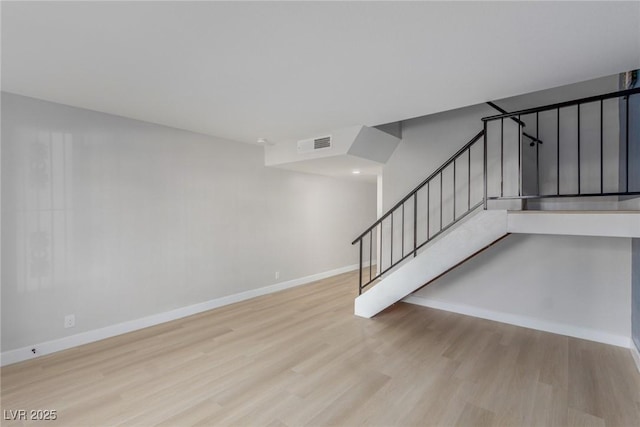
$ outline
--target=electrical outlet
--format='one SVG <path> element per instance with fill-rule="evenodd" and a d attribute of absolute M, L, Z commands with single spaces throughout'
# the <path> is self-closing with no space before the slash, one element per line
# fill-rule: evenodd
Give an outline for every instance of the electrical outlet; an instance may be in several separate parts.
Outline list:
<path fill-rule="evenodd" d="M 66 315 L 64 318 L 64 327 L 66 328 L 70 328 L 75 327 L 75 315 L 73 314 L 69 314 L 71 315 Z"/>
<path fill-rule="evenodd" d="M 280 273 L 281 272 L 277 271 L 275 273 L 275 279 L 279 279 L 280 275 Z"/>

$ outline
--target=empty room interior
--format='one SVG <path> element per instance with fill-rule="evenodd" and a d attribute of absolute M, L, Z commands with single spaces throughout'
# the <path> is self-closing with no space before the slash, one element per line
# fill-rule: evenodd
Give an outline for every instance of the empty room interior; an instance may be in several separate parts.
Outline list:
<path fill-rule="evenodd" d="M 547 2 L 59 1 L 1 1 L 1 117 L 0 425 L 119 426 L 640 426 L 640 1 Z"/>

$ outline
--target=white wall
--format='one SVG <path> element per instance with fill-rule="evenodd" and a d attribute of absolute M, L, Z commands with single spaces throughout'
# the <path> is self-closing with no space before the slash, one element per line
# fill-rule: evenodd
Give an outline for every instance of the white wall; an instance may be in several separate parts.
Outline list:
<path fill-rule="evenodd" d="M 264 168 L 262 148 L 128 119 L 2 93 L 2 351 L 51 340 L 233 294 L 358 263 L 357 250 L 349 242 L 376 218 L 376 185 Z M 63 329 L 63 316 L 75 313 L 77 325 L 74 329 Z"/>
<path fill-rule="evenodd" d="M 534 235 L 517 235 L 513 234 L 413 295 L 423 298 L 493 313 L 499 315 L 515 316 L 529 320 L 531 325 L 542 324 L 555 324 L 558 330 L 589 331 L 593 337 L 619 337 L 628 339 L 631 335 L 631 239 L 617 238 Z"/>

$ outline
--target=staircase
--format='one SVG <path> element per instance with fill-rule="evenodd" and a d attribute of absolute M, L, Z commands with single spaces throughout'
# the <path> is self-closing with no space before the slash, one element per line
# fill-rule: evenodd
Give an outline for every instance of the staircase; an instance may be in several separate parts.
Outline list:
<path fill-rule="evenodd" d="M 355 302 L 355 315 L 370 318 L 390 305 L 400 300 L 424 285 L 440 276 L 456 265 L 474 255 L 493 243 L 507 235 L 507 220 L 506 211 L 478 209 L 467 219 L 452 229 L 445 235 L 433 242 L 409 262 L 392 272 L 368 291 L 358 297 Z"/>
<path fill-rule="evenodd" d="M 455 154 L 353 241 L 360 249 L 359 297 L 355 300 L 355 315 L 371 317 L 449 271 L 510 233 L 529 233 L 640 237 L 640 212 L 613 212 L 616 214 L 563 212 L 518 212 L 525 201 L 553 199 L 616 196 L 620 199 L 640 196 L 640 180 L 635 173 L 640 167 L 640 136 L 635 134 L 639 117 L 630 113 L 630 98 L 639 99 L 640 88 L 617 92 L 524 110 L 483 118 L 483 130 L 476 135 Z M 610 172 L 604 164 L 605 101 L 607 108 L 616 107 L 620 121 L 620 161 L 617 182 L 613 183 L 604 179 Z M 556 158 L 542 160 L 538 149 L 544 139 L 545 150 L 554 149 Z M 524 157 L 522 148 L 525 142 L 534 149 L 535 157 Z M 565 164 L 573 164 L 570 175 L 560 169 Z M 574 127 L 575 138 L 567 138 L 567 127 Z M 504 203 L 511 203 L 510 210 L 506 210 Z"/>

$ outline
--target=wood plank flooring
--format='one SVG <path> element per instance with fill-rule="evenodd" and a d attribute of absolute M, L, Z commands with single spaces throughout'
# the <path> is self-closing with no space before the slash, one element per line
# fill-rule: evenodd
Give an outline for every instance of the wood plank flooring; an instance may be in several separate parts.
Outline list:
<path fill-rule="evenodd" d="M 145 426 L 229 425 L 244 426 L 409 426 L 640 426 L 640 378 L 628 350 L 402 303 L 369 320 L 352 316 L 357 274 L 349 273 L 274 294 L 0 369 L 3 419 L 9 410 L 56 409 L 57 421 L 32 422 L 41 425 L 88 426 L 136 425 Z M 2 420 L 2 426 L 25 425 L 29 422 Z"/>

